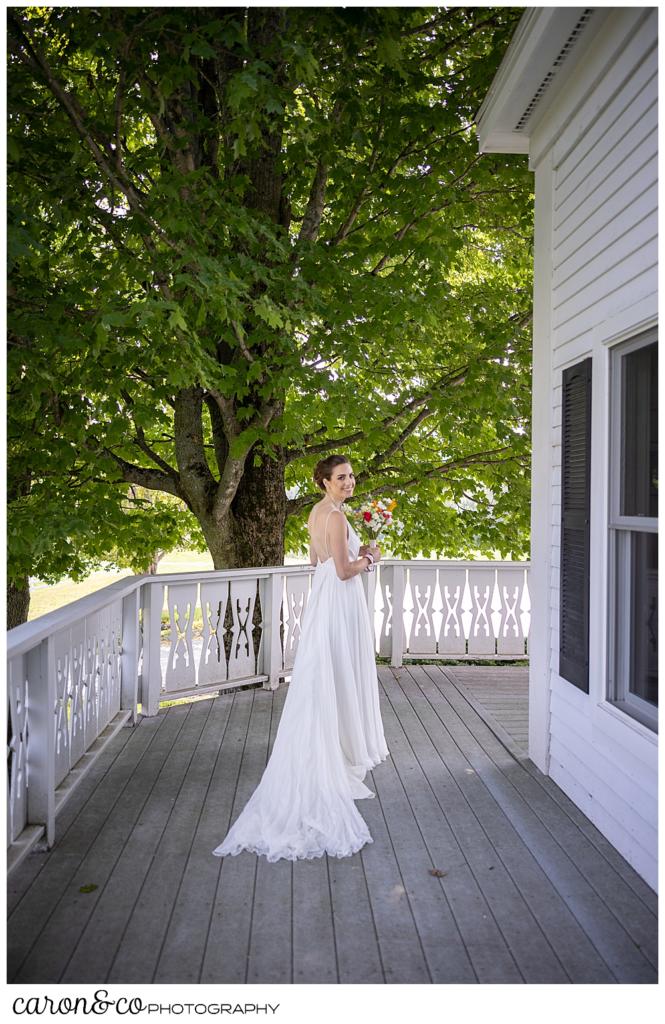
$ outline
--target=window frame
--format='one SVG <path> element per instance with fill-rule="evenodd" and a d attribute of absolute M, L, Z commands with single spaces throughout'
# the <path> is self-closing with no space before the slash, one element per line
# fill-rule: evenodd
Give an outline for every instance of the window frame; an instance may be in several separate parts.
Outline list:
<path fill-rule="evenodd" d="M 658 517 L 621 515 L 621 474 L 623 451 L 621 426 L 622 412 L 623 358 L 631 353 L 658 342 L 658 330 L 654 326 L 610 347 L 609 352 L 609 435 L 608 474 L 609 490 L 607 531 L 608 579 L 608 627 L 606 700 L 613 706 L 656 733 L 658 732 L 658 708 L 629 690 L 628 667 L 630 660 L 630 617 L 626 616 L 623 625 L 624 642 L 621 647 L 617 624 L 619 586 L 624 585 L 630 574 L 630 535 L 637 533 L 658 533 Z"/>

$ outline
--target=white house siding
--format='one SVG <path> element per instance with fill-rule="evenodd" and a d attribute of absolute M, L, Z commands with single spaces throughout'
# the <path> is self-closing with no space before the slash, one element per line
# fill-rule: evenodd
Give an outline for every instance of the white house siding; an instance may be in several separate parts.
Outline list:
<path fill-rule="evenodd" d="M 530 164 L 536 173 L 536 195 L 544 185 L 551 200 L 548 215 L 536 223 L 536 274 L 549 264 L 551 286 L 549 309 L 540 309 L 544 322 L 536 326 L 534 343 L 548 333 L 551 356 L 547 386 L 550 401 L 549 446 L 534 447 L 534 469 L 541 479 L 549 473 L 549 501 L 534 500 L 539 510 L 549 509 L 549 707 L 531 727 L 536 737 L 549 725 L 549 774 L 649 883 L 657 888 L 657 741 L 652 731 L 624 715 L 605 700 L 607 670 L 608 478 L 609 361 L 611 345 L 656 323 L 657 135 L 657 10 L 616 7 L 603 19 L 592 44 L 531 136 Z M 561 466 L 561 385 L 563 369 L 589 356 L 593 358 L 590 607 L 590 694 L 584 693 L 558 675 Z"/>

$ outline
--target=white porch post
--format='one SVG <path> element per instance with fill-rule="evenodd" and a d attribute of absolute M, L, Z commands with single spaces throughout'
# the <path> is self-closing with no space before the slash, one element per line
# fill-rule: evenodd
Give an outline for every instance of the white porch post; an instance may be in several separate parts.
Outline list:
<path fill-rule="evenodd" d="M 122 599 L 122 646 L 120 663 L 121 667 L 121 694 L 120 709 L 132 709 L 132 725 L 136 725 L 137 715 L 138 689 L 139 620 L 139 599 L 140 589 L 136 589 Z"/>
<path fill-rule="evenodd" d="M 50 635 L 26 654 L 26 672 L 28 680 L 28 705 L 29 735 L 27 753 L 28 796 L 27 815 L 27 824 L 44 825 L 46 832 L 46 844 L 49 849 L 55 841 L 55 735 L 56 685 L 54 636 Z"/>
<path fill-rule="evenodd" d="M 551 150 L 536 168 L 534 297 L 533 306 L 532 409 L 531 539 L 529 584 L 531 603 L 531 616 L 528 645 L 529 655 L 529 758 L 547 775 L 549 771 L 550 696 L 550 594 L 552 517 L 551 504 L 552 442 L 551 413 L 551 319 L 553 171 Z"/>
<path fill-rule="evenodd" d="M 403 662 L 404 632 L 404 618 L 405 570 L 403 565 L 396 563 L 392 565 L 392 620 L 391 667 L 401 667 Z"/>
<path fill-rule="evenodd" d="M 142 685 L 142 713 L 146 716 L 158 715 L 161 689 L 160 639 L 161 621 L 161 614 L 163 602 L 163 583 L 151 581 L 142 588 L 143 596 L 143 662 Z"/>
<path fill-rule="evenodd" d="M 283 659 L 280 632 L 280 623 L 284 576 L 283 572 L 275 572 L 262 581 L 262 595 L 263 620 L 262 633 L 263 662 L 262 673 L 268 675 L 268 679 L 263 683 L 263 688 L 267 690 L 276 690 L 279 685 Z"/>

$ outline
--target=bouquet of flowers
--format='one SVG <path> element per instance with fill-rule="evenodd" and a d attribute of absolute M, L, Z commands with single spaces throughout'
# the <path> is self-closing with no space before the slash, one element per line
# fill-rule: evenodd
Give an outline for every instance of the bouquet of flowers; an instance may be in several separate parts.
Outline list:
<path fill-rule="evenodd" d="M 383 530 L 392 524 L 393 520 L 392 512 L 397 504 L 396 500 L 387 501 L 374 500 L 368 501 L 352 512 L 354 520 L 359 527 L 359 531 L 368 539 L 370 547 L 375 547 Z"/>

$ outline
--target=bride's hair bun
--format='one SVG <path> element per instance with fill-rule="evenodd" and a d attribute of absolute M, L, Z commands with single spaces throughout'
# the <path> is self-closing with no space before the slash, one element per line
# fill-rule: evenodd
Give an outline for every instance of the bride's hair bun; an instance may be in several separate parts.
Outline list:
<path fill-rule="evenodd" d="M 335 467 L 342 464 L 349 463 L 349 459 L 345 456 L 339 455 L 333 455 L 319 461 L 316 466 L 313 473 L 313 480 L 321 490 L 325 490 L 324 479 L 329 480 Z"/>

